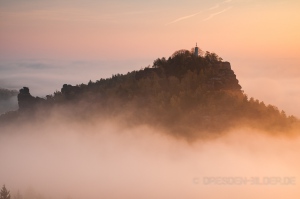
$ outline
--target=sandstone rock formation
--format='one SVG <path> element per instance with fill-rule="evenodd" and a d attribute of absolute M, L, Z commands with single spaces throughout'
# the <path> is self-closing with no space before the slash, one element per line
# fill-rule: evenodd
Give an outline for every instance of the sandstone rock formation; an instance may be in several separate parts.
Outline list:
<path fill-rule="evenodd" d="M 34 97 L 30 94 L 29 89 L 28 87 L 23 87 L 23 88 L 19 90 L 18 99 L 19 111 L 24 111 L 29 110 L 33 108 L 39 103 L 45 100 L 43 99 L 38 97 Z"/>

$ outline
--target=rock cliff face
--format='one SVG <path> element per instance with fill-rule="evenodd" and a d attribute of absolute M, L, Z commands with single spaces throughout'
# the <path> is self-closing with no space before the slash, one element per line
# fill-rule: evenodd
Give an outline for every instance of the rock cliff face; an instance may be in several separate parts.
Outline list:
<path fill-rule="evenodd" d="M 229 62 L 220 62 L 218 63 L 213 65 L 212 67 L 215 72 L 215 76 L 210 79 L 210 83 L 214 90 L 240 90 L 241 88 L 234 72 L 231 68 L 231 66 Z"/>
<path fill-rule="evenodd" d="M 220 62 L 222 61 L 209 65 L 213 75 L 209 78 L 207 79 L 206 84 L 207 88 L 210 90 L 234 90 L 236 91 L 241 89 L 241 88 L 234 72 L 231 68 L 231 64 L 228 62 Z M 135 79 L 138 80 L 148 78 L 152 78 L 155 74 L 157 77 L 170 76 L 176 76 L 180 81 L 180 77 L 174 73 L 173 74 L 172 68 L 167 70 L 169 70 L 168 74 L 166 74 L 166 70 L 165 69 L 165 71 L 160 68 L 145 68 L 144 70 L 136 71 L 135 74 Z M 198 74 L 200 74 L 199 73 L 201 69 L 197 68 L 193 71 Z M 174 71 L 176 71 L 176 68 L 174 68 Z"/>

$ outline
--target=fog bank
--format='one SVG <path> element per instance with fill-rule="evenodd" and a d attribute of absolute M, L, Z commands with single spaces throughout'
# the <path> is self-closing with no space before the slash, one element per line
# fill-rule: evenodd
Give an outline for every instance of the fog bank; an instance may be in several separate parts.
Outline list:
<path fill-rule="evenodd" d="M 17 96 L 13 96 L 15 97 L 12 97 L 6 100 L 0 100 L 0 115 L 8 111 L 14 111 L 18 109 L 18 105 Z"/>
<path fill-rule="evenodd" d="M 277 136 L 273 137 L 260 132 L 243 129 L 235 131 L 211 140 L 202 140 L 192 143 L 177 139 L 148 126 L 143 126 L 127 129 L 121 129 L 115 122 L 99 121 L 95 124 L 64 123 L 51 122 L 29 125 L 17 125 L 0 131 L 0 184 L 5 184 L 14 197 L 18 190 L 24 199 L 43 198 L 133 198 L 173 198 L 190 198 L 194 199 L 203 198 L 222 199 L 225 194 L 227 198 L 260 198 L 264 199 L 299 198 L 300 192 L 298 180 L 300 176 L 300 162 L 297 158 L 300 147 L 300 139 L 296 137 Z M 241 177 L 248 179 L 255 177 L 260 183 L 247 182 L 242 185 L 232 181 L 227 181 L 221 179 L 237 179 Z M 292 179 L 288 184 L 279 183 L 271 184 L 271 177 Z M 216 180 L 220 177 L 221 181 Z"/>

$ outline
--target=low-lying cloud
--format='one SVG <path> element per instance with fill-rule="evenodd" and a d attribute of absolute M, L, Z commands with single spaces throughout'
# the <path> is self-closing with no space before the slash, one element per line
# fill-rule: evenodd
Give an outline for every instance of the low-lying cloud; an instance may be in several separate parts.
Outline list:
<path fill-rule="evenodd" d="M 0 87 L 12 90 L 18 90 L 24 86 L 29 87 L 32 95 L 43 97 L 47 95 L 52 94 L 57 90 L 60 91 L 63 84 L 70 84 L 74 85 L 79 84 L 86 83 L 90 80 L 95 81 L 101 78 L 106 78 L 111 77 L 112 74 L 123 73 L 127 73 L 127 72 L 145 65 L 146 64 L 142 64 L 143 60 L 136 61 L 130 60 L 106 61 L 105 60 L 89 61 L 64 61 L 42 60 L 30 60 L 8 61 L 2 60 L 0 64 Z"/>
<path fill-rule="evenodd" d="M 298 155 L 300 141 L 299 137 L 273 136 L 247 129 L 242 129 L 233 131 L 214 139 L 202 139 L 192 143 L 168 135 L 152 127 L 146 126 L 138 126 L 125 129 L 113 121 L 96 120 L 89 123 L 80 123 L 55 117 L 40 123 L 14 124 L 11 128 L 1 129 L 0 138 L 0 184 L 5 184 L 14 197 L 18 190 L 24 199 L 35 198 L 130 198 L 181 198 L 208 198 L 217 199 L 226 197 L 233 198 L 265 198 L 279 199 L 283 198 L 296 199 L 300 195 L 299 182 L 300 175 Z M 237 178 L 250 179 L 243 185 L 221 179 L 239 179 Z M 282 183 L 272 184 L 272 179 L 291 180 L 286 184 Z M 261 183 L 250 183 L 253 177 Z"/>
<path fill-rule="evenodd" d="M 0 100 L 0 115 L 9 111 L 14 111 L 18 109 L 18 107 L 17 96 L 15 96 L 8 99 L 3 100 L 1 98 Z"/>

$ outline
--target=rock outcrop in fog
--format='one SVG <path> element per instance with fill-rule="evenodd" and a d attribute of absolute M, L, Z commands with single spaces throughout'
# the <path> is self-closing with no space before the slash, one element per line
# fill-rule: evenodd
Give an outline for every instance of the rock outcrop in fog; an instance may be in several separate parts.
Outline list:
<path fill-rule="evenodd" d="M 208 52 L 203 56 L 197 56 L 186 50 L 178 50 L 169 59 L 161 58 L 155 60 L 152 67 L 148 67 L 138 71 L 133 71 L 126 74 L 117 74 L 109 78 L 74 86 L 65 84 L 60 92 L 56 92 L 52 95 L 47 95 L 46 99 L 31 96 L 28 88 L 24 87 L 18 95 L 19 105 L 19 111 L 11 112 L 1 116 L 0 121 L 17 121 L 21 119 L 29 120 L 33 118 L 46 119 L 48 115 L 55 111 L 71 120 L 90 121 L 102 118 L 117 120 L 126 126 L 137 125 L 150 125 L 162 129 L 170 134 L 185 138 L 192 139 L 223 132 L 238 127 L 249 127 L 274 133 L 283 131 L 288 132 L 299 125 L 299 121 L 294 116 L 287 116 L 283 111 L 279 111 L 275 106 L 267 105 L 244 94 L 233 70 L 229 62 L 224 62 L 217 54 Z"/>
<path fill-rule="evenodd" d="M 30 109 L 34 109 L 35 107 L 36 106 L 44 100 L 43 98 L 35 97 L 34 97 L 30 94 L 29 89 L 28 87 L 22 87 L 24 88 L 20 89 L 18 96 L 18 99 L 19 111 L 23 112 L 24 111 L 30 111 Z"/>

